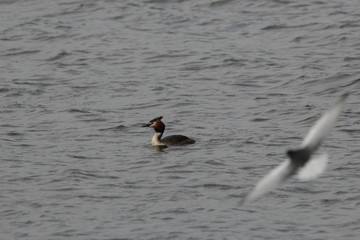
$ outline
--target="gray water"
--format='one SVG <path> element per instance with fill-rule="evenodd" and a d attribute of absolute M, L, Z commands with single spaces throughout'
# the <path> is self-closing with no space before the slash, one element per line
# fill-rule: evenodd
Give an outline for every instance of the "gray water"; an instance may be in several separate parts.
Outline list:
<path fill-rule="evenodd" d="M 94 1 L 0 0 L 0 157 L 0 239 L 48 239 L 285 239 L 359 239 L 360 233 L 360 136 L 360 4 L 358 0 L 329 1 L 207 0 L 194 1 L 178 0 L 118 1 L 112 0 Z M 318 179 L 308 182 L 291 179 L 275 191 L 246 206 L 237 205 L 243 194 L 252 188 L 261 177 L 285 159 L 285 150 L 298 145 L 315 120 L 345 92 L 351 93 L 335 129 L 319 151 L 331 154 L 327 171 Z M 182 147 L 172 147 L 159 152 L 149 144 L 154 130 L 139 127 L 160 114 L 167 125 L 165 135 L 184 134 L 197 140 L 196 144 Z"/>

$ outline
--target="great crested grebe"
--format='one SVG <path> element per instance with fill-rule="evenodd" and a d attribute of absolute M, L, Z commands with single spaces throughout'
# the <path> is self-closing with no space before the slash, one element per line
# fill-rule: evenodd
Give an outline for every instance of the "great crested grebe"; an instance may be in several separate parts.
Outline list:
<path fill-rule="evenodd" d="M 325 170 L 328 159 L 328 155 L 325 153 L 315 157 L 311 155 L 317 150 L 336 122 L 336 121 L 342 110 L 343 106 L 348 94 L 344 94 L 335 105 L 334 105 L 320 118 L 310 130 L 302 142 L 298 149 L 291 149 L 287 151 L 287 156 L 290 158 L 274 169 L 267 175 L 260 180 L 252 191 L 247 194 L 241 202 L 243 204 L 250 202 L 273 190 L 290 177 L 297 174 L 299 179 L 304 181 L 312 179 L 317 177 Z"/>
<path fill-rule="evenodd" d="M 155 130 L 155 134 L 152 138 L 151 143 L 154 146 L 160 146 L 179 145 L 183 145 L 192 144 L 196 141 L 192 139 L 182 135 L 173 135 L 162 138 L 162 136 L 165 130 L 165 124 L 161 121 L 162 117 L 162 116 L 155 118 L 150 121 L 146 124 L 142 126 L 145 127 L 151 127 Z"/>

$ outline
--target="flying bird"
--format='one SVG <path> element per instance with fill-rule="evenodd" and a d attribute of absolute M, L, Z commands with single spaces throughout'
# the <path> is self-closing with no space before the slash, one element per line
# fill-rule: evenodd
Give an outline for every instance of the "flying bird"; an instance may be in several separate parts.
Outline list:
<path fill-rule="evenodd" d="M 239 204 L 246 204 L 255 200 L 267 193 L 275 189 L 279 185 L 292 176 L 298 173 L 298 179 L 306 181 L 317 177 L 325 170 L 328 160 L 328 156 L 325 152 L 319 156 L 313 157 L 313 153 L 317 150 L 336 122 L 337 119 L 341 112 L 348 94 L 344 94 L 340 98 L 315 124 L 306 135 L 299 148 L 295 149 L 291 149 L 287 151 L 287 155 L 289 158 L 282 163 L 257 183 L 257 184 L 253 190 L 246 194 L 245 198 Z"/>

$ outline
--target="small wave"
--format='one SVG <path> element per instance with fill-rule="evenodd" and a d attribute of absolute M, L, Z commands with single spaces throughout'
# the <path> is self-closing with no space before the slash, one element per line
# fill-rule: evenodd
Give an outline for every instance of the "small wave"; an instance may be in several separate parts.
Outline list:
<path fill-rule="evenodd" d="M 203 188 L 214 189 L 225 190 L 234 189 L 238 189 L 241 187 L 229 185 L 224 184 L 208 183 L 204 183 L 206 184 L 189 185 L 184 186 L 182 187 L 189 188 Z"/>
<path fill-rule="evenodd" d="M 224 6 L 230 4 L 234 2 L 234 0 L 216 0 L 218 1 L 214 1 L 210 3 L 210 7 L 219 7 Z"/>
<path fill-rule="evenodd" d="M 262 28 L 261 30 L 276 30 L 287 29 L 300 28 L 304 28 L 312 25 L 315 23 L 312 23 L 308 24 L 293 25 L 277 24 L 272 24 Z"/>
<path fill-rule="evenodd" d="M 98 174 L 93 171 L 88 171 L 77 169 L 71 169 L 69 170 L 65 170 L 64 175 L 65 176 L 68 178 L 81 178 L 88 179 L 92 178 L 109 179 L 117 179 L 120 177 L 108 175 L 102 175 Z M 84 159 L 82 156 L 75 156 L 75 158 L 79 158 Z M 85 159 L 89 159 L 90 158 L 85 158 Z"/>
<path fill-rule="evenodd" d="M 71 108 L 71 109 L 66 110 L 66 112 L 73 113 L 91 113 L 89 111 L 80 109 Z"/>
<path fill-rule="evenodd" d="M 23 133 L 12 131 L 10 132 L 9 132 L 5 135 L 10 136 L 22 136 L 25 134 Z"/>
<path fill-rule="evenodd" d="M 125 125 L 119 125 L 117 126 L 108 128 L 104 128 L 97 130 L 100 131 L 121 131 L 127 128 Z"/>
<path fill-rule="evenodd" d="M 6 93 L 10 91 L 10 89 L 8 88 L 0 88 L 0 93 Z"/>
<path fill-rule="evenodd" d="M 71 55 L 71 54 L 65 51 L 61 51 L 61 52 L 52 57 L 51 57 L 45 60 L 49 61 L 53 61 L 61 59 L 67 56 Z"/>
<path fill-rule="evenodd" d="M 253 122 L 262 122 L 270 120 L 270 118 L 254 118 L 249 121 Z"/>
<path fill-rule="evenodd" d="M 125 196 L 117 195 L 93 195 L 85 194 L 81 194 L 77 196 L 78 198 L 87 199 L 99 199 L 97 200 L 106 199 L 114 200 L 118 199 L 122 199 L 126 198 Z"/>
<path fill-rule="evenodd" d="M 0 55 L 0 57 L 7 57 L 18 56 L 34 54 L 41 52 L 40 50 L 21 50 L 13 49 L 8 53 L 7 53 Z"/>

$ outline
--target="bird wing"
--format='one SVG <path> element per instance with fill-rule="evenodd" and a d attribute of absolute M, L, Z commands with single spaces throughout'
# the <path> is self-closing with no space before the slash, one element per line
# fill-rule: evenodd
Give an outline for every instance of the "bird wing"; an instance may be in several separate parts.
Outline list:
<path fill-rule="evenodd" d="M 320 145 L 323 140 L 328 134 L 333 126 L 334 126 L 337 119 L 341 111 L 348 94 L 344 94 L 335 105 L 332 106 L 315 124 L 309 131 L 308 133 L 301 144 L 300 148 L 306 148 L 310 150 L 312 152 L 316 150 Z"/>
<path fill-rule="evenodd" d="M 327 165 L 328 159 L 328 155 L 327 153 L 323 153 L 323 154 L 313 157 L 307 162 L 305 166 L 300 169 L 297 176 L 300 180 L 305 181 L 311 180 L 317 177 L 322 174 L 325 170 Z"/>
<path fill-rule="evenodd" d="M 286 160 L 274 169 L 267 175 L 261 180 L 260 180 L 252 191 L 248 193 L 242 201 L 241 204 L 245 204 L 255 200 L 274 189 L 292 175 L 296 172 L 296 167 L 288 160 Z"/>
<path fill-rule="evenodd" d="M 308 151 L 310 151 L 310 154 L 318 148 L 323 140 L 334 125 L 341 111 L 348 94 L 344 94 L 335 105 L 330 108 L 314 125 L 304 139 L 301 145 L 301 149 Z M 273 170 L 261 180 L 257 184 L 253 190 L 246 195 L 240 204 L 245 204 L 252 201 L 273 190 L 274 189 L 288 178 L 297 172 L 300 165 L 293 161 L 287 160 Z M 321 155 L 320 157 L 311 159 L 300 169 L 299 178 L 304 180 L 308 180 L 318 176 L 323 172 L 326 167 L 327 159 L 328 159 L 327 155 Z"/>

